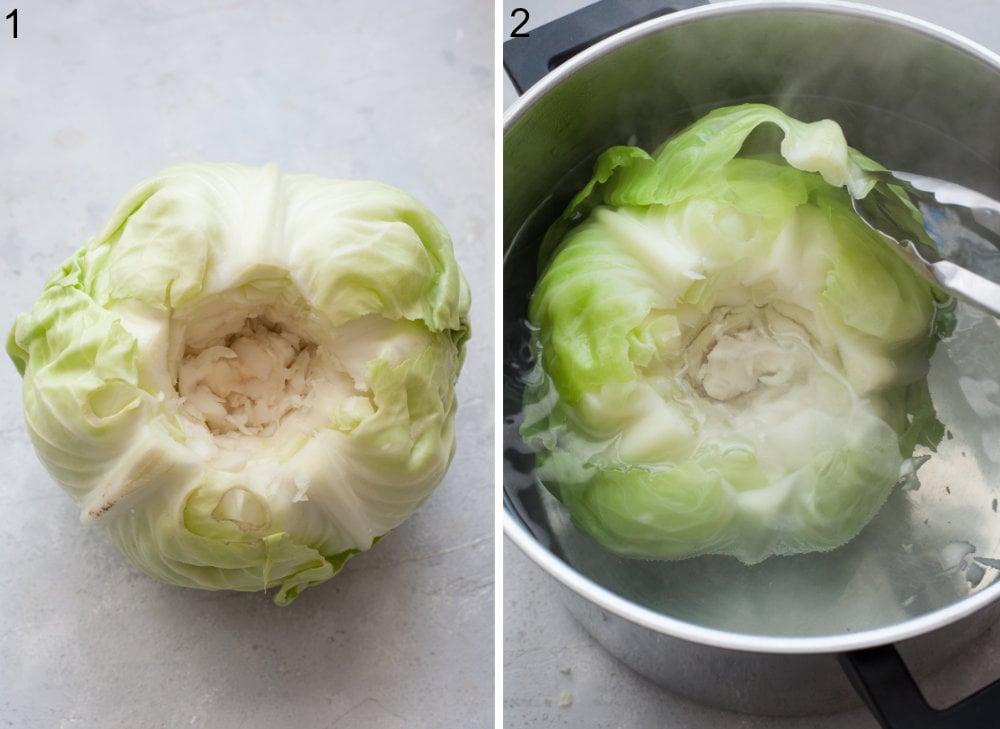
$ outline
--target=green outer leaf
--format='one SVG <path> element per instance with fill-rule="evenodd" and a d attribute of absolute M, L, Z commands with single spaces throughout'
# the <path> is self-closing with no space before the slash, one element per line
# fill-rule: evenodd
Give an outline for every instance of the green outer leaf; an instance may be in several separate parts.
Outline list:
<path fill-rule="evenodd" d="M 547 233 L 540 249 L 539 264 L 544 267 L 567 232 L 580 218 L 585 217 L 598 205 L 629 206 L 671 205 L 693 197 L 714 198 L 725 192 L 719 174 L 736 157 L 751 134 L 764 124 L 774 124 L 784 133 L 781 151 L 787 163 L 799 170 L 820 173 L 827 183 L 837 187 L 845 186 L 857 197 L 862 197 L 875 184 L 864 176 L 864 170 L 881 168 L 875 162 L 847 146 L 840 128 L 827 120 L 810 124 L 793 119 L 776 108 L 765 104 L 745 104 L 716 109 L 670 139 L 653 156 L 636 147 L 616 146 L 599 155 L 592 178 L 571 201 L 564 212 Z"/>

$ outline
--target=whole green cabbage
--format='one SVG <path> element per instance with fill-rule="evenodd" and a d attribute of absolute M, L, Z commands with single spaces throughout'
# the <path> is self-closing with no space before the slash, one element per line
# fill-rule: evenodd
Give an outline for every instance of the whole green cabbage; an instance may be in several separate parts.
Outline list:
<path fill-rule="evenodd" d="M 351 555 L 366 549 L 412 514 L 430 495 L 445 474 L 454 450 L 455 387 L 469 333 L 469 292 L 442 224 L 413 197 L 384 184 L 282 174 L 277 168 L 216 164 L 171 166 L 126 194 L 100 232 L 51 276 L 32 311 L 16 318 L 6 348 L 22 376 L 26 426 L 41 462 L 82 508 L 82 522 L 99 526 L 145 572 L 168 583 L 210 589 L 258 590 L 276 587 L 275 603 L 286 604 L 307 587 L 331 578 Z"/>
<path fill-rule="evenodd" d="M 672 138 L 653 156 L 635 147 L 613 147 L 598 158 L 593 176 L 543 240 L 542 269 L 529 309 L 535 367 L 525 386 L 522 436 L 537 454 L 537 473 L 542 483 L 564 503 L 578 526 L 610 549 L 628 556 L 673 559 L 718 552 L 754 564 L 772 555 L 831 549 L 851 539 L 877 513 L 918 443 L 933 448 L 944 433 L 931 404 L 926 379 L 932 348 L 953 320 L 947 301 L 854 213 L 850 199 L 871 190 L 863 172 L 878 165 L 848 146 L 840 127 L 830 120 L 802 123 L 767 105 L 749 104 L 715 110 Z"/>

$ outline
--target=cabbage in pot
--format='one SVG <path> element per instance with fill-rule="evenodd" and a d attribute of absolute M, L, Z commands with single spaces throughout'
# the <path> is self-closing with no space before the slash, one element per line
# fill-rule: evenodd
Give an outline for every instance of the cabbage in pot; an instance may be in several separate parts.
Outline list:
<path fill-rule="evenodd" d="M 537 476 L 565 505 L 578 526 L 608 548 L 633 557 L 675 559 L 710 553 L 732 555 L 751 565 L 770 556 L 833 549 L 854 537 L 880 508 L 916 446 L 935 447 L 944 433 L 931 404 L 926 378 L 931 351 L 952 320 L 948 301 L 856 216 L 849 201 L 871 189 L 863 171 L 878 165 L 847 145 L 840 126 L 829 120 L 804 124 L 765 104 L 717 109 L 671 139 L 653 156 L 636 147 L 612 147 L 597 159 L 594 175 L 542 242 L 542 269 L 529 309 L 535 367 L 525 388 L 522 436 L 537 453 Z M 777 131 L 780 144 L 767 146 L 766 131 Z"/>
<path fill-rule="evenodd" d="M 169 168 L 140 184 L 121 201 L 101 231 L 51 276 L 32 311 L 17 317 L 6 348 L 22 376 L 26 426 L 41 462 L 81 507 L 83 522 L 100 526 L 138 567 L 166 583 L 210 589 L 256 590 L 276 588 L 275 603 L 287 604 L 305 588 L 331 578 L 351 555 L 366 549 L 412 514 L 431 494 L 444 475 L 454 451 L 455 386 L 469 333 L 469 292 L 442 224 L 419 202 L 397 189 L 378 183 L 283 174 L 276 168 L 192 163 Z"/>

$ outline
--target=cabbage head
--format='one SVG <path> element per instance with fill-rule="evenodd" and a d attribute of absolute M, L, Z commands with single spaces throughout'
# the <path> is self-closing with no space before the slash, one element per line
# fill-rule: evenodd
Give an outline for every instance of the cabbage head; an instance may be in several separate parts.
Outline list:
<path fill-rule="evenodd" d="M 931 404 L 926 379 L 932 348 L 953 319 L 946 300 L 853 212 L 850 195 L 863 196 L 872 188 L 863 172 L 878 165 L 847 145 L 841 128 L 831 120 L 802 123 L 767 105 L 718 108 L 666 142 L 654 155 L 630 146 L 610 148 L 597 159 L 594 175 L 547 234 L 542 247 L 541 273 L 528 308 L 535 366 L 525 386 L 522 436 L 536 453 L 538 479 L 566 506 L 577 525 L 611 550 L 633 557 L 675 559 L 710 553 L 732 555 L 750 565 L 770 556 L 833 549 L 854 537 L 881 507 L 917 444 L 933 449 L 944 433 Z"/>
<path fill-rule="evenodd" d="M 455 384 L 463 361 L 470 297 L 445 228 L 421 203 L 395 188 L 374 182 L 333 180 L 229 164 L 189 164 L 170 167 L 137 186 L 121 200 L 102 230 L 50 277 L 32 311 L 16 318 L 6 348 L 22 377 L 26 427 L 42 464 L 80 507 L 82 522 L 100 527 L 140 569 L 164 582 L 197 588 L 251 591 L 274 588 L 274 602 L 285 605 L 306 588 L 331 578 L 352 554 L 366 550 L 423 504 L 443 477 L 454 451 Z"/>

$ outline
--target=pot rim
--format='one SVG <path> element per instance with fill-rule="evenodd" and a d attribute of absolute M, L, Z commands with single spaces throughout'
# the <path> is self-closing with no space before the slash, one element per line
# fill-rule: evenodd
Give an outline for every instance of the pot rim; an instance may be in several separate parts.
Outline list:
<path fill-rule="evenodd" d="M 1000 599 L 1000 581 L 973 595 L 963 598 L 948 606 L 895 624 L 869 630 L 820 636 L 801 636 L 789 637 L 731 632 L 680 620 L 632 602 L 605 588 L 581 574 L 542 545 L 505 506 L 503 516 L 503 529 L 505 536 L 539 567 L 560 583 L 604 610 L 652 631 L 698 644 L 724 649 L 756 653 L 785 654 L 833 654 L 895 643 L 927 634 L 961 620 Z"/>
<path fill-rule="evenodd" d="M 637 40 L 668 28 L 719 16 L 775 10 L 788 11 L 803 11 L 834 15 L 847 15 L 879 21 L 921 33 L 951 46 L 1000 69 L 1000 55 L 961 35 L 936 24 L 896 11 L 847 0 L 725 0 L 715 3 L 678 11 L 648 20 L 621 31 L 592 45 L 558 66 L 516 99 L 504 113 L 503 128 L 505 136 L 512 125 L 540 99 L 561 83 L 567 77 L 599 58 Z"/>
<path fill-rule="evenodd" d="M 961 620 L 1000 599 L 1000 581 L 950 605 L 898 623 L 864 631 L 817 636 L 786 637 L 730 632 L 680 620 L 633 603 L 584 576 L 543 546 L 505 505 L 501 516 L 504 535 L 539 567 L 560 583 L 605 610 L 655 632 L 711 647 L 757 653 L 786 654 L 831 654 L 896 643 L 927 634 Z M 538 101 L 569 76 L 608 53 L 664 29 L 721 16 L 774 10 L 815 12 L 824 14 L 853 16 L 882 22 L 915 32 L 951 46 L 971 57 L 1000 70 L 1000 55 L 957 33 L 932 23 L 900 12 L 845 0 L 726 0 L 722 2 L 679 11 L 643 22 L 600 41 L 567 61 L 541 79 L 510 105 L 504 114 L 504 135 Z"/>

